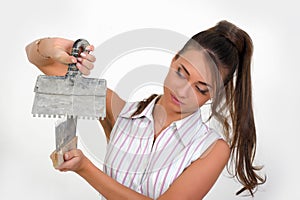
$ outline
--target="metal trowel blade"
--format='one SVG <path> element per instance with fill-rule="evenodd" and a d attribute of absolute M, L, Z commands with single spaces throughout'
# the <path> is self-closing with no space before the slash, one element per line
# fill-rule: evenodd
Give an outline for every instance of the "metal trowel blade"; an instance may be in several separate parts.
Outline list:
<path fill-rule="evenodd" d="M 56 150 L 58 151 L 72 140 L 76 135 L 77 118 L 75 117 L 66 117 L 66 119 L 62 121 L 62 122 L 55 127 L 56 146 Z"/>

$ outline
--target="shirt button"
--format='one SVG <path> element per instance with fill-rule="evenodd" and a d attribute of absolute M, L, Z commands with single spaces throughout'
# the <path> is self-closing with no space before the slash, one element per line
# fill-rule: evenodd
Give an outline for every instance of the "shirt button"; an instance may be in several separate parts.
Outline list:
<path fill-rule="evenodd" d="M 174 121 L 172 124 L 172 128 L 175 129 L 176 127 L 176 123 Z"/>

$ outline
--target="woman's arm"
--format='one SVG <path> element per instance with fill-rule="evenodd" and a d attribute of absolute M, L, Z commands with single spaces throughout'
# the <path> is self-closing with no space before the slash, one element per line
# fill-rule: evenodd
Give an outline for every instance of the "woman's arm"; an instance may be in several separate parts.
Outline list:
<path fill-rule="evenodd" d="M 125 199 L 133 200 L 137 199 L 138 200 L 151 199 L 147 197 L 130 189 L 119 183 L 107 175 L 95 166 L 91 161 L 87 159 L 79 149 L 75 149 L 68 152 L 64 155 L 65 162 L 56 169 L 63 171 L 74 171 L 82 177 L 93 187 L 107 199 L 112 200 L 116 200 Z"/>
<path fill-rule="evenodd" d="M 230 156 L 230 149 L 227 143 L 223 140 L 217 140 L 205 153 L 198 159 L 191 164 L 176 180 L 172 185 L 159 199 L 162 200 L 176 199 L 185 200 L 198 200 L 204 198 L 205 196 L 214 184 L 218 178 L 227 163 Z"/>
<path fill-rule="evenodd" d="M 219 176 L 227 162 L 229 158 L 230 152 L 228 145 L 222 140 L 218 140 L 209 150 L 205 155 L 194 162 L 181 174 L 164 194 L 157 199 L 162 200 L 198 200 L 203 198 L 211 188 Z M 65 154 L 65 161 L 58 169 L 62 171 L 74 171 L 82 177 L 93 187 L 100 193 L 108 199 L 111 200 L 128 199 L 132 200 L 136 199 L 138 200 L 151 199 L 124 186 L 105 174 L 94 165 L 84 156 L 80 150 L 73 150 Z"/>
<path fill-rule="evenodd" d="M 25 50 L 29 61 L 41 70 L 44 74 L 49 75 L 62 76 L 66 74 L 68 68 L 67 64 L 75 63 L 78 68 L 83 74 L 88 75 L 94 66 L 95 58 L 93 55 L 82 53 L 77 59 L 69 54 L 71 51 L 74 41 L 61 38 L 42 38 L 44 39 L 39 39 L 32 42 L 26 46 Z M 86 50 L 93 51 L 95 48 L 91 45 L 86 48 Z"/>
<path fill-rule="evenodd" d="M 104 130 L 106 135 L 107 141 L 109 141 L 111 131 L 115 123 L 118 116 L 123 108 L 125 104 L 125 101 L 118 96 L 115 92 L 108 88 L 107 90 L 106 97 L 106 118 L 103 120 L 99 120 Z"/>
<path fill-rule="evenodd" d="M 73 41 L 65 39 L 59 38 L 43 38 L 34 41 L 26 46 L 25 50 L 29 61 L 45 74 L 48 75 L 62 76 L 66 74 L 67 70 L 67 63 L 76 63 L 77 59 L 71 56 L 66 52 L 70 52 L 73 44 Z"/>

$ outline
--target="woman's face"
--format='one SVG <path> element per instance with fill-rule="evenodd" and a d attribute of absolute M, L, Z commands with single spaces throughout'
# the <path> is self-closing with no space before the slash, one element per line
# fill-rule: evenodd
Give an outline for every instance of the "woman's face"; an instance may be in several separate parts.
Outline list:
<path fill-rule="evenodd" d="M 209 69 L 210 69 L 209 64 L 210 65 L 202 51 L 194 50 L 188 50 L 181 55 L 176 58 L 173 58 L 170 69 L 165 79 L 164 84 L 164 98 L 168 111 L 179 113 L 184 117 L 196 111 L 200 107 L 208 100 L 212 97 L 211 93 L 213 90 L 212 86 L 213 86 L 211 77 Z"/>

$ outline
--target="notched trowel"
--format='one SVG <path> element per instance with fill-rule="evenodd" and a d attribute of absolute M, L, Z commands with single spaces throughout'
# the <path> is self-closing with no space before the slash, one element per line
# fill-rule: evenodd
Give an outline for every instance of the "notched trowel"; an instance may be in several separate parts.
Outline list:
<path fill-rule="evenodd" d="M 56 128 L 56 139 L 64 142 L 60 144 L 56 143 L 56 150 L 54 154 L 59 152 L 63 154 L 66 148 L 64 148 L 67 144 L 72 147 L 66 149 L 69 150 L 77 147 L 77 143 L 76 130 L 77 118 L 88 119 L 95 119 L 104 118 L 106 114 L 106 79 L 87 78 L 83 77 L 81 73 L 76 66 L 76 64 L 68 64 L 68 70 L 65 76 L 50 76 L 42 75 L 38 76 L 34 90 L 35 96 L 32 111 L 33 116 L 44 117 L 66 117 L 66 124 L 62 123 Z M 79 39 L 73 44 L 71 55 L 75 57 L 79 57 L 80 53 L 84 51 L 89 44 L 85 39 Z M 54 165 L 58 166 L 61 162 L 58 157 L 56 160 L 53 160 Z M 75 141 L 75 146 L 71 143 Z M 70 131 L 75 129 L 75 132 Z M 61 128 L 57 129 L 59 127 L 65 127 Z"/>
<path fill-rule="evenodd" d="M 38 76 L 34 90 L 35 96 L 32 112 L 33 116 L 56 117 L 66 116 L 93 119 L 97 119 L 105 117 L 106 82 L 104 79 L 88 78 L 83 77 L 75 64 L 69 64 L 67 74 L 64 76 L 50 76 L 42 75 Z M 85 39 L 80 39 L 74 42 L 71 55 L 78 58 L 80 54 L 89 44 Z"/>

